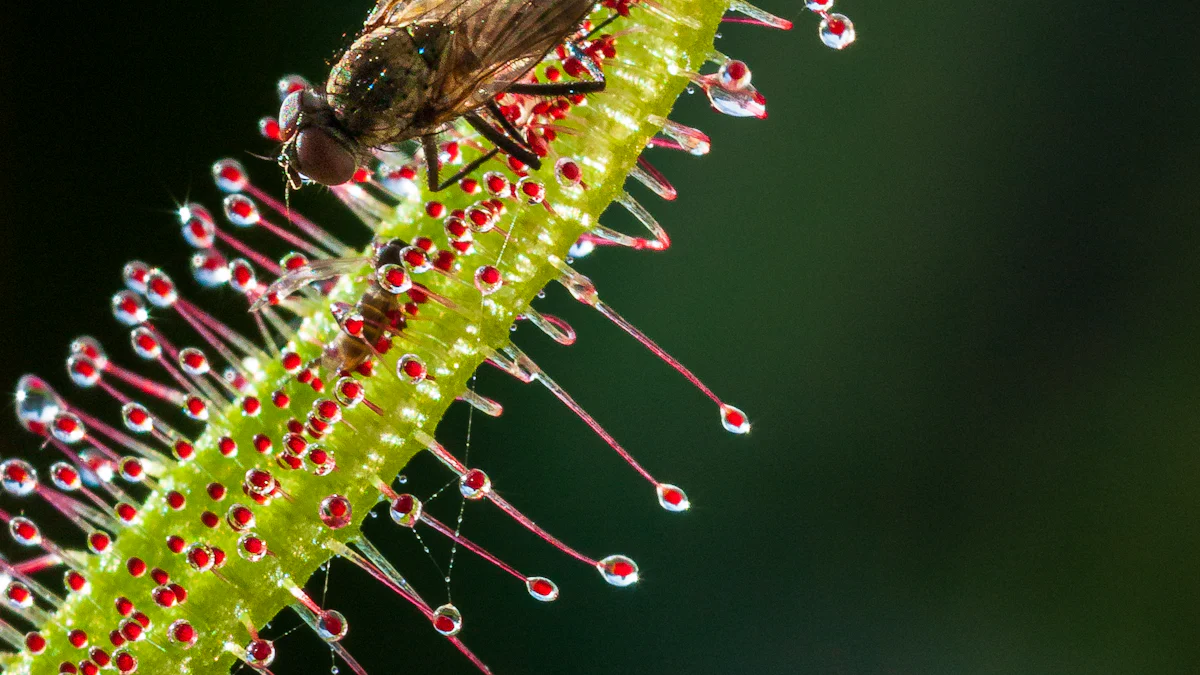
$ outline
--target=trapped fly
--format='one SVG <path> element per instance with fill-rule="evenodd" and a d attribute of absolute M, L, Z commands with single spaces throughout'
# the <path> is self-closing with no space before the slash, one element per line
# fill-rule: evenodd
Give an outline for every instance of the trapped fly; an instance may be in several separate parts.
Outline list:
<path fill-rule="evenodd" d="M 302 176 L 327 186 L 346 183 L 375 150 L 386 151 L 409 139 L 420 139 L 424 151 L 430 190 L 439 191 L 502 151 L 537 170 L 541 162 L 521 132 L 501 112 L 494 99 L 501 92 L 537 96 L 559 96 L 602 91 L 606 83 L 600 71 L 571 41 L 595 6 L 595 0 L 380 0 L 365 22 L 363 30 L 331 70 L 323 90 L 295 91 L 282 102 L 279 119 L 283 146 L 278 160 L 293 187 L 300 187 Z M 495 147 L 446 180 L 439 182 L 436 136 L 461 118 Z M 562 43 L 580 55 L 591 79 L 565 83 L 523 82 L 527 74 L 553 49 Z"/>

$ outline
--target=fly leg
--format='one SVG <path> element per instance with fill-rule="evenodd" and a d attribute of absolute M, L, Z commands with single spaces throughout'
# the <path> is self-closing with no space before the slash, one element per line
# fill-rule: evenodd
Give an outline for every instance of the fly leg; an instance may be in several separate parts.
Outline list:
<path fill-rule="evenodd" d="M 487 110 L 489 111 L 499 124 L 504 133 L 527 149 L 532 151 L 533 149 L 524 136 L 508 119 L 494 100 L 490 100 L 486 105 Z"/>
<path fill-rule="evenodd" d="M 583 40 L 588 40 L 591 38 L 621 16 L 619 13 L 615 13 L 596 26 L 584 36 Z"/>
<path fill-rule="evenodd" d="M 496 155 L 500 148 L 496 147 L 472 161 L 444 182 L 439 182 L 437 137 L 431 134 L 421 137 L 427 169 L 427 184 L 431 192 L 438 192 L 455 183 Z M 470 121 L 470 114 L 467 119 Z"/>
<path fill-rule="evenodd" d="M 567 96 L 578 94 L 599 92 L 605 89 L 606 83 L 602 78 L 598 80 L 588 80 L 575 82 L 545 83 L 516 83 L 509 86 L 505 91 L 508 93 L 546 97 Z"/>
<path fill-rule="evenodd" d="M 592 58 L 585 53 L 575 44 L 570 43 L 565 46 L 584 66 L 591 78 L 590 80 L 552 83 L 513 83 L 504 90 L 508 93 L 546 97 L 567 96 L 578 94 L 601 92 L 606 88 L 606 80 L 602 71 Z"/>
<path fill-rule="evenodd" d="M 469 113 L 464 117 L 470 125 L 485 138 L 507 154 L 536 170 L 541 167 L 541 160 L 527 143 L 522 135 L 500 112 L 493 102 L 488 107 L 501 126 L 502 130 L 498 130 L 476 112 Z"/>
<path fill-rule="evenodd" d="M 495 114 L 503 130 L 498 130 L 490 123 L 476 112 L 467 113 L 464 118 L 472 128 L 495 146 L 489 151 L 469 163 L 445 181 L 440 181 L 438 173 L 438 153 L 436 136 L 431 134 L 421 137 L 427 168 L 428 187 L 434 193 L 454 184 L 502 151 L 536 170 L 541 167 L 541 160 L 526 144 L 520 133 L 496 109 Z"/>

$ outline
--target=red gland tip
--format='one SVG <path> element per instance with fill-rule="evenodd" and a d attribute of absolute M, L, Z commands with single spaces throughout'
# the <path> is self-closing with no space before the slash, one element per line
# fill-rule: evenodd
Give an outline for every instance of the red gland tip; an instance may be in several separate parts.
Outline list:
<path fill-rule="evenodd" d="M 533 598 L 542 602 L 551 602 L 557 599 L 559 595 L 559 590 L 556 584 L 548 578 L 542 577 L 530 577 L 526 579 L 526 586 L 528 591 Z"/>
<path fill-rule="evenodd" d="M 748 418 L 743 411 L 733 406 L 721 402 L 719 407 L 722 424 L 727 431 L 737 434 L 745 434 L 749 432 L 751 428 Z"/>
<path fill-rule="evenodd" d="M 441 634 L 448 637 L 456 635 L 461 630 L 463 621 L 461 614 L 453 604 L 447 604 L 441 606 L 434 610 L 432 617 L 432 622 L 435 629 Z"/>
<path fill-rule="evenodd" d="M 611 585 L 619 587 L 627 587 L 637 582 L 639 578 L 639 570 L 637 564 L 631 559 L 622 555 L 611 555 L 597 562 L 596 567 L 606 581 Z"/>
<path fill-rule="evenodd" d="M 674 485 L 663 483 L 656 484 L 656 491 L 659 503 L 662 508 L 671 512 L 682 512 L 690 509 L 690 501 L 684 491 L 680 488 Z"/>

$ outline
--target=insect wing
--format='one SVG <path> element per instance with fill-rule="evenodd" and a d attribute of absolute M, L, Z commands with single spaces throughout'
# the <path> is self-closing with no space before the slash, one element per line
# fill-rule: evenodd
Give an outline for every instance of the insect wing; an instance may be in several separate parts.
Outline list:
<path fill-rule="evenodd" d="M 526 74 L 551 50 L 567 38 L 594 8 L 594 0 L 409 0 L 380 1 L 368 21 L 367 30 L 385 26 L 397 27 L 439 23 L 453 29 L 453 35 L 440 60 L 429 94 L 430 105 L 441 113 L 434 123 L 447 123 L 481 106 L 489 99 Z"/>
<path fill-rule="evenodd" d="M 449 15 L 461 11 L 464 5 L 480 5 L 497 2 L 497 0 L 380 0 L 365 21 L 363 34 L 385 25 L 402 26 L 422 23 L 441 22 Z"/>
<path fill-rule="evenodd" d="M 479 107 L 492 97 L 523 77 L 553 49 L 569 37 L 594 8 L 591 0 L 522 0 L 496 1 L 474 0 L 459 8 L 450 18 L 460 20 L 445 62 L 449 65 L 434 97 L 436 103 L 457 116 Z M 455 68 L 455 64 L 478 64 L 471 67 Z"/>
<path fill-rule="evenodd" d="M 371 261 L 367 256 L 316 260 L 283 275 L 270 285 L 260 297 L 250 306 L 250 311 L 256 312 L 271 304 L 284 300 L 301 288 L 310 284 L 354 272 Z"/>

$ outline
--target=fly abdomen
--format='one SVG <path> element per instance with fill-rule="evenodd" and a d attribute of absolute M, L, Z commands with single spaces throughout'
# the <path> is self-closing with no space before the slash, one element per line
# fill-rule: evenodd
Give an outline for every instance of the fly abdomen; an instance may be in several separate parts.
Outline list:
<path fill-rule="evenodd" d="M 358 304 L 357 310 L 363 320 L 362 332 L 357 336 L 351 335 L 343 331 L 326 349 L 322 357 L 322 366 L 326 373 L 335 374 L 352 371 L 377 353 L 385 350 L 380 348 L 388 333 L 403 326 L 402 319 L 395 327 L 391 318 L 395 315 L 396 305 L 395 296 L 384 291 L 376 284 L 372 284 L 363 295 Z"/>

